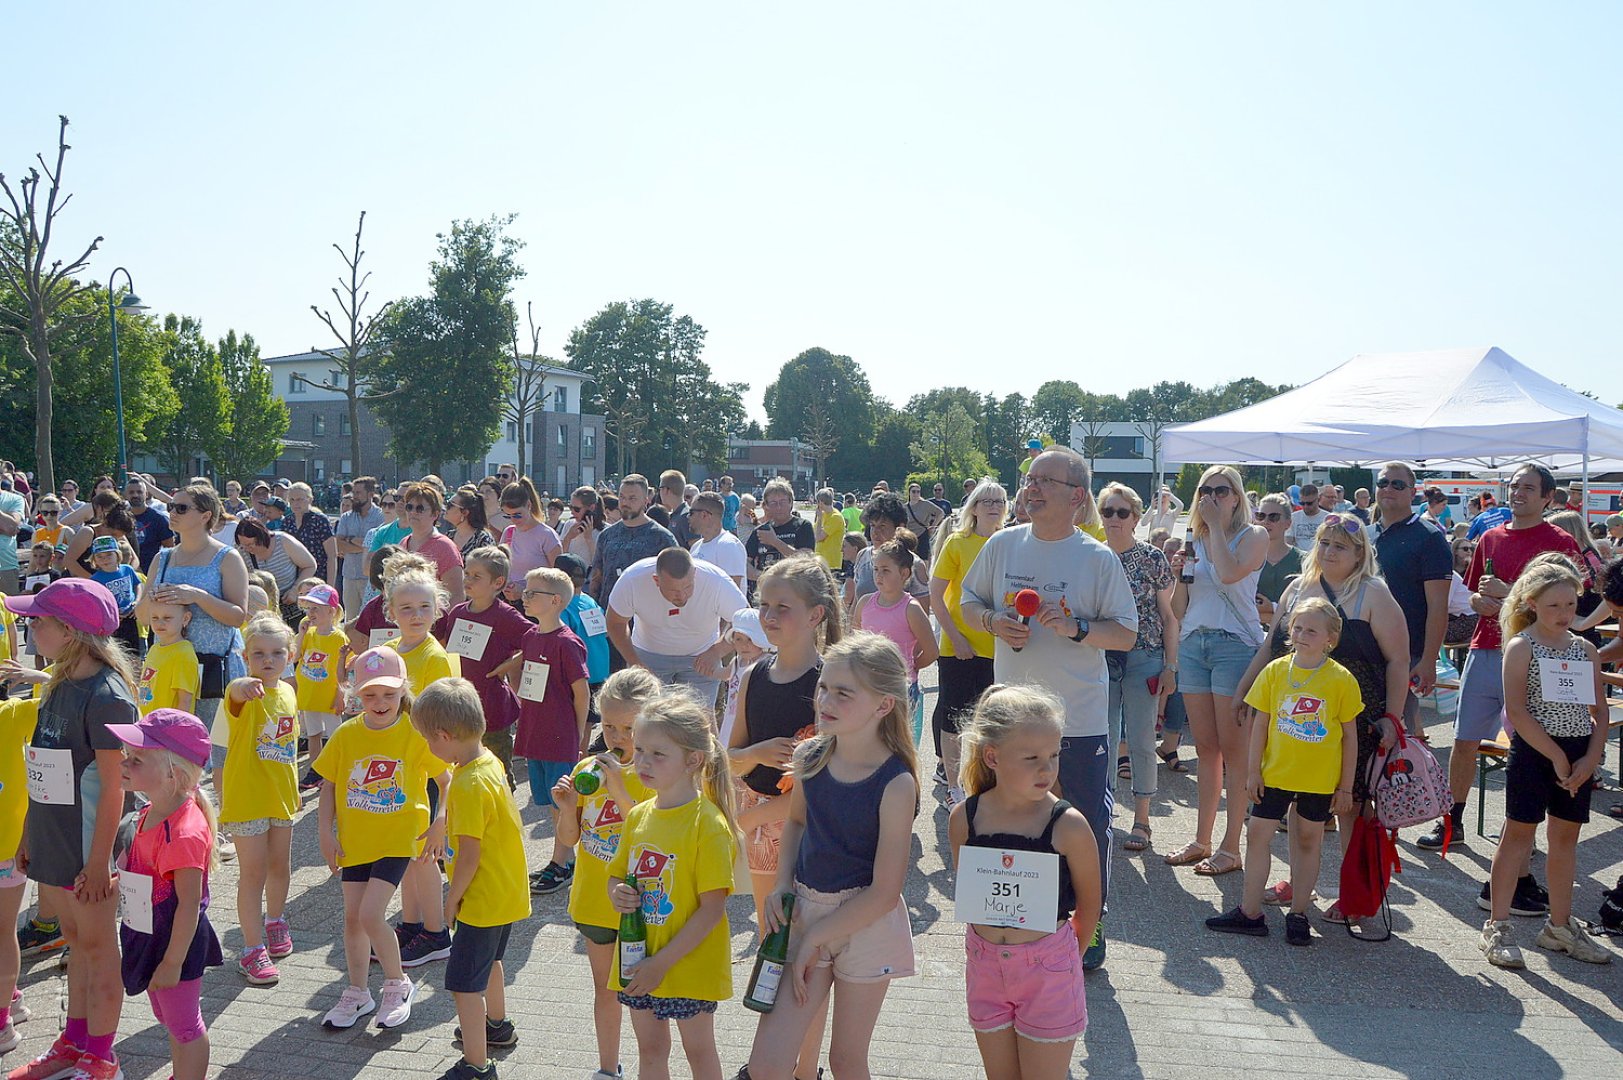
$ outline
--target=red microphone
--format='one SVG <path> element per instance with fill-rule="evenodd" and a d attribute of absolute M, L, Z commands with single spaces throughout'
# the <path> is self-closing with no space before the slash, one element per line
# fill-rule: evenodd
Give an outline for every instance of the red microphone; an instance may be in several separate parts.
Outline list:
<path fill-rule="evenodd" d="M 1031 589 L 1023 589 L 1018 592 L 1014 599 L 1014 607 L 1023 625 L 1029 626 L 1031 618 L 1036 614 L 1040 607 L 1041 602 L 1039 594 Z M 1010 646 L 1016 651 L 1020 651 L 1024 646 Z"/>

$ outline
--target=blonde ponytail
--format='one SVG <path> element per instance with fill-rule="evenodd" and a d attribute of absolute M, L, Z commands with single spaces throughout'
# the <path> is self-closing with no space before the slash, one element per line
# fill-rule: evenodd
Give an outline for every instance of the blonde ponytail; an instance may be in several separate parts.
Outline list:
<path fill-rule="evenodd" d="M 971 795 L 980 794 L 996 786 L 996 774 L 985 760 L 985 749 L 999 747 L 1022 726 L 1036 725 L 1057 736 L 1062 734 L 1064 710 L 1062 701 L 1050 692 L 1036 687 L 993 684 L 981 696 L 970 719 L 960 722 L 960 738 L 962 745 L 962 761 L 959 781 L 965 792 Z"/>
<path fill-rule="evenodd" d="M 1507 642 L 1536 621 L 1532 606 L 1547 589 L 1562 584 L 1568 585 L 1577 593 L 1582 593 L 1582 581 L 1569 559 L 1565 555 L 1555 552 L 1544 552 L 1530 561 L 1513 584 L 1500 609 L 1499 618 L 1503 640 Z"/>

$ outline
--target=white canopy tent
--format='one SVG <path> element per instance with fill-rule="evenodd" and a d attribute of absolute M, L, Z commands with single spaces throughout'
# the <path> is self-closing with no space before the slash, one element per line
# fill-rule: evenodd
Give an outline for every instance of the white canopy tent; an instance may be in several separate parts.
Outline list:
<path fill-rule="evenodd" d="M 1587 480 L 1590 459 L 1623 457 L 1623 411 L 1601 404 L 1534 371 L 1495 346 L 1422 352 L 1358 355 L 1310 383 L 1255 405 L 1197 422 L 1169 426 L 1163 431 L 1162 457 L 1169 462 L 1201 462 L 1268 465 L 1290 463 L 1368 465 L 1398 458 L 1436 469 L 1498 469 L 1532 457 L 1579 469 Z"/>

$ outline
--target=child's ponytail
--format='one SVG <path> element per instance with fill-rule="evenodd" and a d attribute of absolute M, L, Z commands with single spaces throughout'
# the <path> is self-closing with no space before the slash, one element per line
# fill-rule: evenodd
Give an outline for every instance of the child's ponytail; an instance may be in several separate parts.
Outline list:
<path fill-rule="evenodd" d="M 1064 706 L 1060 699 L 1048 691 L 1036 687 L 995 684 L 982 693 L 971 718 L 960 720 L 960 737 L 962 745 L 962 761 L 958 783 L 968 795 L 980 794 L 996 786 L 996 775 L 985 759 L 985 750 L 1002 745 L 1017 729 L 1028 724 L 1037 725 L 1059 736 L 1063 731 Z"/>
<path fill-rule="evenodd" d="M 144 752 L 154 756 L 155 760 L 165 766 L 169 777 L 178 792 L 189 796 L 195 803 L 207 822 L 212 836 L 218 836 L 219 824 L 217 812 L 212 799 L 201 785 L 204 767 L 187 760 L 172 751 L 161 748 L 151 748 Z M 209 869 L 217 869 L 219 864 L 218 845 L 211 845 Z"/>
<path fill-rule="evenodd" d="M 762 575 L 757 587 L 773 582 L 780 583 L 790 588 L 806 606 L 822 608 L 823 614 L 818 629 L 818 651 L 822 652 L 840 641 L 845 634 L 844 606 L 829 568 L 813 553 L 806 550 L 776 561 Z"/>
<path fill-rule="evenodd" d="M 526 476 L 521 476 L 514 482 L 509 484 L 503 489 L 499 503 L 504 507 L 511 508 L 523 505 L 527 507 L 533 517 L 541 518 L 542 510 L 540 496 L 530 478 Z"/>
<path fill-rule="evenodd" d="M 1582 581 L 1568 557 L 1558 552 L 1545 552 L 1532 559 L 1519 575 L 1501 606 L 1499 617 L 1503 640 L 1507 642 L 1537 620 L 1531 606 L 1548 588 L 1563 584 L 1570 586 L 1577 593 L 1582 593 Z"/>

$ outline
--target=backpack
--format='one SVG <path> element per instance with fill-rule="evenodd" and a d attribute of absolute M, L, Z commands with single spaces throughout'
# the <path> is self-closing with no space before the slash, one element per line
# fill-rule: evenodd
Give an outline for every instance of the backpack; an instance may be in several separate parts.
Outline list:
<path fill-rule="evenodd" d="M 1623 934 L 1623 876 L 1620 876 L 1617 883 L 1612 889 L 1603 891 L 1598 920 L 1599 925 L 1607 934 L 1616 935 Z"/>
<path fill-rule="evenodd" d="M 1392 830 L 1424 824 L 1441 819 L 1450 822 L 1453 800 L 1446 774 L 1426 744 L 1408 736 L 1399 723 L 1397 744 L 1389 751 L 1376 753 L 1371 762 L 1372 777 L 1369 787 L 1381 826 Z"/>
<path fill-rule="evenodd" d="M 1363 941 L 1379 941 L 1391 937 L 1391 917 L 1387 896 L 1392 874 L 1401 870 L 1395 844 L 1389 831 L 1373 819 L 1361 815 L 1354 819 L 1351 834 L 1347 839 L 1340 874 L 1340 908 L 1348 920 L 1346 929 L 1349 935 Z M 1383 915 L 1384 935 L 1355 933 L 1352 925 L 1360 920 Z"/>

